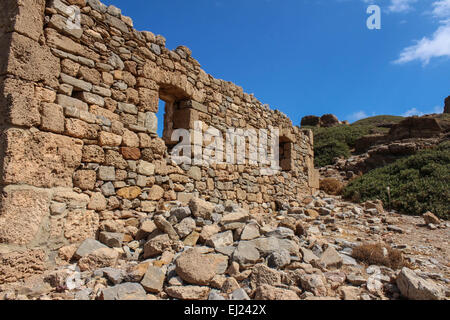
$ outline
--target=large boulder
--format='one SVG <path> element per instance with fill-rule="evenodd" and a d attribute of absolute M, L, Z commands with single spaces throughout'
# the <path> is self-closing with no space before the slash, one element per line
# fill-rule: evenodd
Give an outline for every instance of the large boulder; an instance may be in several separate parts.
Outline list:
<path fill-rule="evenodd" d="M 301 125 L 302 127 L 307 126 L 320 126 L 320 118 L 316 116 L 312 115 L 307 116 L 303 117 L 301 121 Z"/>
<path fill-rule="evenodd" d="M 335 115 L 331 114 L 324 114 L 320 119 L 320 126 L 323 127 L 333 127 L 337 126 L 341 124 L 337 117 Z"/>
<path fill-rule="evenodd" d="M 414 271 L 407 268 L 403 268 L 397 278 L 396 282 L 399 289 L 402 295 L 407 298 L 411 300 L 441 300 L 445 298 L 442 288 L 430 280 L 426 280 L 418 276 Z"/>

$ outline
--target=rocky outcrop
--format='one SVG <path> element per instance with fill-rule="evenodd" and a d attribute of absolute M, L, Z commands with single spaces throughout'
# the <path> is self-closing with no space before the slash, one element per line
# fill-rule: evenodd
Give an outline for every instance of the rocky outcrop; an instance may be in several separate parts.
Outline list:
<path fill-rule="evenodd" d="M 326 114 L 321 117 L 319 117 L 312 115 L 303 117 L 301 121 L 301 125 L 302 127 L 306 126 L 321 127 L 334 127 L 339 125 L 346 124 L 348 125 L 348 122 L 344 121 L 344 122 L 339 121 L 339 120 L 335 115 L 331 114 Z"/>

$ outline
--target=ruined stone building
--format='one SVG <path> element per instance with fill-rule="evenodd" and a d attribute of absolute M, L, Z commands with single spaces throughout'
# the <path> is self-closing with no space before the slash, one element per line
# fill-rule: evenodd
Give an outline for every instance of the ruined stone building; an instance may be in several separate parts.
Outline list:
<path fill-rule="evenodd" d="M 112 230 L 119 224 L 127 232 L 134 233 L 136 220 L 160 209 L 163 204 L 172 201 L 186 202 L 195 195 L 217 204 L 236 203 L 253 213 L 260 211 L 275 212 L 278 201 L 294 204 L 318 188 L 318 175 L 313 166 L 312 131 L 299 129 L 282 113 L 269 109 L 234 83 L 216 79 L 205 73 L 186 47 L 180 46 L 173 51 L 165 47 L 165 39 L 150 32 L 134 30 L 132 20 L 115 7 L 107 7 L 97 0 L 2 0 L 0 4 L 1 136 L 0 142 L 1 160 L 0 262 L 4 274 L 12 270 L 19 270 L 18 274 L 32 272 L 53 259 L 55 250 L 65 245 L 95 237 L 99 229 Z M 247 164 L 215 164 L 198 166 L 176 165 L 168 156 L 173 143 L 170 139 L 173 130 L 182 128 L 192 130 L 195 121 L 202 121 L 206 127 L 214 127 L 224 132 L 230 127 L 256 130 L 276 127 L 280 129 L 281 171 L 274 175 L 262 175 L 260 166 Z M 160 98 L 165 102 L 165 122 L 157 124 L 157 115 Z M 162 139 L 157 134 L 157 125 L 165 127 Z"/>

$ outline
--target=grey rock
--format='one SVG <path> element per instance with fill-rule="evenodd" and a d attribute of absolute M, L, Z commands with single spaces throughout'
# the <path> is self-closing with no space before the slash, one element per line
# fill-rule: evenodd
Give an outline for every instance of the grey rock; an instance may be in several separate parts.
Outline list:
<path fill-rule="evenodd" d="M 219 295 L 216 291 L 211 291 L 208 297 L 208 300 L 213 301 L 217 301 L 226 300 L 223 296 Z"/>
<path fill-rule="evenodd" d="M 147 296 L 146 292 L 141 284 L 135 283 L 125 283 L 104 289 L 101 292 L 100 298 L 103 300 L 146 300 Z"/>
<path fill-rule="evenodd" d="M 294 231 L 290 229 L 283 227 L 278 227 L 278 228 L 272 231 L 267 233 L 266 236 L 271 237 L 273 237 L 272 236 L 280 239 L 291 238 L 295 236 Z"/>
<path fill-rule="evenodd" d="M 149 292 L 154 293 L 158 293 L 162 291 L 165 278 L 165 274 L 160 268 L 153 266 L 149 266 L 144 277 L 141 282 L 141 284 L 146 291 Z"/>
<path fill-rule="evenodd" d="M 250 242 L 241 241 L 235 250 L 233 254 L 233 261 L 237 261 L 240 265 L 244 265 L 254 264 L 260 259 L 260 255 L 258 250 L 254 244 Z"/>
<path fill-rule="evenodd" d="M 229 246 L 233 244 L 233 232 L 231 231 L 226 231 L 228 232 L 219 233 L 212 236 L 207 242 L 208 245 L 212 247 L 217 248 Z"/>
<path fill-rule="evenodd" d="M 257 238 L 260 237 L 260 233 L 258 224 L 256 223 L 248 223 L 244 228 L 241 235 L 241 240 L 252 240 Z"/>
<path fill-rule="evenodd" d="M 74 255 L 74 258 L 79 259 L 88 255 L 94 251 L 98 249 L 104 248 L 108 247 L 98 241 L 93 239 L 86 239 L 78 248 Z"/>
<path fill-rule="evenodd" d="M 245 300 L 251 300 L 250 298 L 244 289 L 240 288 L 232 292 L 231 297 L 232 300 L 244 301 Z"/>
<path fill-rule="evenodd" d="M 106 182 L 108 183 L 103 184 L 101 188 L 101 191 L 104 196 L 112 196 L 116 194 L 115 191 L 114 185 L 110 182 Z"/>
<path fill-rule="evenodd" d="M 184 238 L 190 234 L 192 233 L 192 232 L 196 227 L 196 225 L 195 220 L 189 217 L 183 219 L 179 224 L 175 225 L 174 229 L 178 234 L 181 237 L 179 238 Z"/>
<path fill-rule="evenodd" d="M 101 232 L 99 236 L 99 241 L 111 248 L 121 248 L 123 243 L 124 234 L 120 233 L 105 232 Z"/>
<path fill-rule="evenodd" d="M 290 264 L 291 260 L 290 254 L 287 250 L 283 249 L 282 250 L 274 252 L 268 256 L 268 266 L 272 268 L 276 268 L 276 269 L 285 267 L 286 265 Z"/>
<path fill-rule="evenodd" d="M 319 260 L 319 258 L 310 250 L 306 248 L 300 248 L 301 251 L 303 256 L 303 261 L 308 264 L 315 260 Z"/>
<path fill-rule="evenodd" d="M 191 211 L 189 207 L 178 207 L 180 208 L 175 208 L 171 209 L 170 214 L 172 216 L 176 217 L 177 221 L 179 222 L 183 220 L 183 219 L 191 216 Z"/>
<path fill-rule="evenodd" d="M 407 298 L 413 300 L 441 300 L 445 298 L 445 295 L 441 287 L 434 283 L 433 281 L 420 278 L 414 271 L 407 268 L 403 268 L 398 276 L 396 281 L 397 285 L 402 295 Z"/>
<path fill-rule="evenodd" d="M 104 166 L 100 166 L 98 172 L 98 178 L 99 180 L 110 181 L 115 181 L 115 169 L 114 167 Z"/>

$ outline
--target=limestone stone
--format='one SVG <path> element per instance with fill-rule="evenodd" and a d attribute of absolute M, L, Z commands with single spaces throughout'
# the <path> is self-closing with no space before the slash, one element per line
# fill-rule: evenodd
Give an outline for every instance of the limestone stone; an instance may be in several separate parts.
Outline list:
<path fill-rule="evenodd" d="M 186 237 L 193 232 L 196 226 L 195 220 L 189 217 L 185 217 L 181 222 L 174 226 L 174 228 L 180 237 L 180 238 L 184 238 Z"/>
<path fill-rule="evenodd" d="M 80 209 L 69 211 L 64 228 L 64 236 L 72 243 L 77 243 L 89 238 L 94 238 L 98 230 L 100 222 L 98 214 L 93 211 L 88 211 Z"/>
<path fill-rule="evenodd" d="M 342 267 L 343 261 L 342 257 L 340 255 L 333 247 L 329 246 L 322 255 L 319 260 L 318 263 L 328 269 L 338 269 Z"/>
<path fill-rule="evenodd" d="M 109 287 L 102 290 L 101 291 L 100 299 L 104 300 L 146 300 L 147 298 L 146 292 L 141 284 L 128 282 L 117 285 L 113 287 Z"/>
<path fill-rule="evenodd" d="M 182 279 L 188 283 L 198 285 L 208 285 L 213 278 L 216 274 L 215 267 L 210 258 L 199 251 L 195 249 L 190 249 L 183 253 L 177 258 L 176 263 L 176 272 Z M 201 268 L 197 267 L 201 265 Z"/>
<path fill-rule="evenodd" d="M 137 187 L 124 187 L 126 188 L 122 188 L 117 191 L 117 195 L 120 197 L 131 200 L 135 199 L 140 196 L 140 195 L 142 192 L 141 188 Z"/>
<path fill-rule="evenodd" d="M 40 128 L 45 131 L 49 131 L 55 133 L 60 133 L 64 132 L 64 115 L 63 108 L 58 105 L 50 103 L 44 103 L 41 110 L 42 119 Z"/>
<path fill-rule="evenodd" d="M 96 145 L 84 145 L 82 151 L 82 161 L 86 163 L 103 163 L 105 160 L 105 154 L 102 148 Z"/>
<path fill-rule="evenodd" d="M 111 248 L 122 248 L 122 246 L 124 239 L 124 234 L 122 233 L 114 232 L 110 232 L 102 231 L 104 232 L 100 232 L 99 238 L 100 242 L 104 243 L 106 245 Z"/>
<path fill-rule="evenodd" d="M 110 181 L 115 181 L 115 168 L 110 166 L 100 166 L 97 173 L 98 177 L 99 180 Z"/>
<path fill-rule="evenodd" d="M 88 209 L 90 210 L 101 211 L 105 210 L 106 208 L 107 203 L 105 198 L 102 193 L 98 192 L 96 192 L 92 194 L 90 201 L 88 205 Z"/>
<path fill-rule="evenodd" d="M 72 177 L 75 170 L 81 164 L 82 145 L 82 141 L 59 135 L 43 132 L 32 132 L 19 129 L 9 129 L 5 131 L 6 139 L 6 154 L 3 175 L 3 182 L 9 184 L 26 184 L 38 187 L 72 187 Z"/>
<path fill-rule="evenodd" d="M 0 13 L 1 11 L 0 21 L 2 29 L 5 33 L 15 31 L 37 41 L 42 34 L 43 26 L 43 14 L 45 6 L 45 1 L 41 0 L 33 0 L 32 2 L 9 0 L 4 0 L 0 6 Z M 14 24 L 10 22 L 14 20 Z"/>
<path fill-rule="evenodd" d="M 89 139 L 93 140 L 98 138 L 98 131 L 99 127 L 96 125 L 90 124 L 84 121 L 78 119 L 66 118 L 65 121 L 65 134 L 72 137 L 82 139 Z"/>
<path fill-rule="evenodd" d="M 150 176 L 154 175 L 155 171 L 155 165 L 146 161 L 142 160 L 138 161 L 137 170 L 138 173 L 143 175 Z"/>
<path fill-rule="evenodd" d="M 419 277 L 414 271 L 407 268 L 403 268 L 397 278 L 396 282 L 399 289 L 403 296 L 409 299 L 414 300 L 440 300 L 444 299 L 444 294 L 442 288 L 430 280 L 426 280 Z"/>
<path fill-rule="evenodd" d="M 29 127 L 39 125 L 41 122 L 41 117 L 39 113 L 39 102 L 35 97 L 33 84 L 17 79 L 5 78 L 0 85 L 0 90 L 2 90 L 2 94 L 0 97 L 0 109 L 4 115 L 4 119 L 11 124 Z"/>
<path fill-rule="evenodd" d="M 441 220 L 432 213 L 430 212 L 428 212 L 424 214 L 423 217 L 426 224 L 432 224 L 439 225 Z"/>
<path fill-rule="evenodd" d="M 170 239 L 175 241 L 179 240 L 179 237 L 177 233 L 172 226 L 165 218 L 160 215 L 154 218 L 154 222 L 155 224 L 160 230 L 168 235 Z"/>
<path fill-rule="evenodd" d="M 164 194 L 164 189 L 157 185 L 153 185 L 148 191 L 148 194 L 149 200 L 156 201 L 161 200 Z"/>
<path fill-rule="evenodd" d="M 130 147 L 139 147 L 139 137 L 133 132 L 129 130 L 125 129 L 122 137 L 123 138 L 122 143 L 123 146 Z"/>
<path fill-rule="evenodd" d="M 242 209 L 239 209 L 238 211 L 231 213 L 230 213 L 226 215 L 221 219 L 220 223 L 224 225 L 227 224 L 235 223 L 244 222 L 248 221 L 250 217 L 248 212 Z"/>
<path fill-rule="evenodd" d="M 238 245 L 233 254 L 233 261 L 235 261 L 244 266 L 256 263 L 260 258 L 260 254 L 256 247 L 252 244 L 252 243 L 244 241 L 240 241 Z"/>
<path fill-rule="evenodd" d="M 83 190 L 93 190 L 95 186 L 97 175 L 95 171 L 93 170 L 79 170 L 75 172 L 73 182 L 75 187 L 77 187 Z"/>
<path fill-rule="evenodd" d="M 210 203 L 209 203 L 204 200 L 198 198 L 194 198 L 189 201 L 189 207 L 193 215 L 198 218 L 202 218 L 208 220 L 211 218 L 211 214 L 212 214 L 214 210 L 214 206 Z"/>
<path fill-rule="evenodd" d="M 209 287 L 195 286 L 170 286 L 172 287 L 167 287 L 165 291 L 171 297 L 182 300 L 207 300 L 209 294 L 211 289 Z"/>
<path fill-rule="evenodd" d="M 255 293 L 255 299 L 258 300 L 267 300 L 271 301 L 278 300 L 300 300 L 300 299 L 297 294 L 293 291 L 281 288 L 277 288 L 267 284 L 266 284 L 257 288 L 256 292 Z"/>
<path fill-rule="evenodd" d="M 158 293 L 162 291 L 164 282 L 165 280 L 165 274 L 160 268 L 153 266 L 149 266 L 146 272 L 144 277 L 141 282 L 141 284 L 147 292 L 154 293 Z"/>
<path fill-rule="evenodd" d="M 84 240 L 78 248 L 74 254 L 73 257 L 77 259 L 80 259 L 84 257 L 98 249 L 105 248 L 106 248 L 106 246 L 98 241 L 91 238 L 87 238 L 89 239 Z"/>
<path fill-rule="evenodd" d="M 172 243 L 168 235 L 166 234 L 162 234 L 164 235 L 157 236 L 145 243 L 144 248 L 144 258 L 149 258 L 157 256 L 161 254 L 168 249 L 171 248 Z"/>
<path fill-rule="evenodd" d="M 69 109 L 74 109 L 78 111 L 78 113 L 81 111 L 87 111 L 88 109 L 88 105 L 84 102 L 78 99 L 73 98 L 63 94 L 58 94 L 57 96 L 56 103 L 61 106 L 65 108 L 65 113 L 67 113 Z"/>
<path fill-rule="evenodd" d="M 3 189 L 2 202 L 2 206 L 0 212 L 0 243 L 23 245 L 30 243 L 36 236 L 40 228 L 42 220 L 49 215 L 50 195 L 47 190 L 22 187 L 7 187 Z"/>
<path fill-rule="evenodd" d="M 260 234 L 258 225 L 255 223 L 250 223 L 246 225 L 241 235 L 240 239 L 244 241 L 247 240 L 252 240 L 257 238 L 260 237 Z"/>
<path fill-rule="evenodd" d="M 37 42 L 23 35 L 14 32 L 7 37 L 0 38 L 3 47 L 9 47 L 10 51 L 7 62 L 2 64 L 0 67 L 2 73 L 6 73 L 14 75 L 24 80 L 39 82 L 42 82 L 47 85 L 54 88 L 58 85 L 58 79 L 60 72 L 60 63 L 58 58 L 53 55 L 48 47 L 42 46 Z M 4 43 L 6 39 L 9 43 Z M 26 59 L 21 58 L 26 56 Z M 34 67 L 39 65 L 39 68 Z"/>
<path fill-rule="evenodd" d="M 79 260 L 78 265 L 81 271 L 93 271 L 100 268 L 111 267 L 115 267 L 118 261 L 119 253 L 115 250 L 108 248 L 100 248 L 90 253 Z"/>
<path fill-rule="evenodd" d="M 106 131 L 101 131 L 99 135 L 99 144 L 102 146 L 108 146 L 113 147 L 120 146 L 120 145 L 122 142 L 122 137 L 113 133 L 105 132 Z"/>
<path fill-rule="evenodd" d="M 231 231 L 227 231 L 223 233 L 219 233 L 212 236 L 210 238 L 207 242 L 208 245 L 212 247 L 217 248 L 229 246 L 233 244 L 233 232 Z"/>
<path fill-rule="evenodd" d="M 31 249 L 29 250 L 23 249 L 21 250 L 4 252 L 0 252 L 0 283 L 10 283 L 20 281 L 37 274 L 42 274 L 46 269 L 47 256 L 44 250 L 38 249 Z"/>

